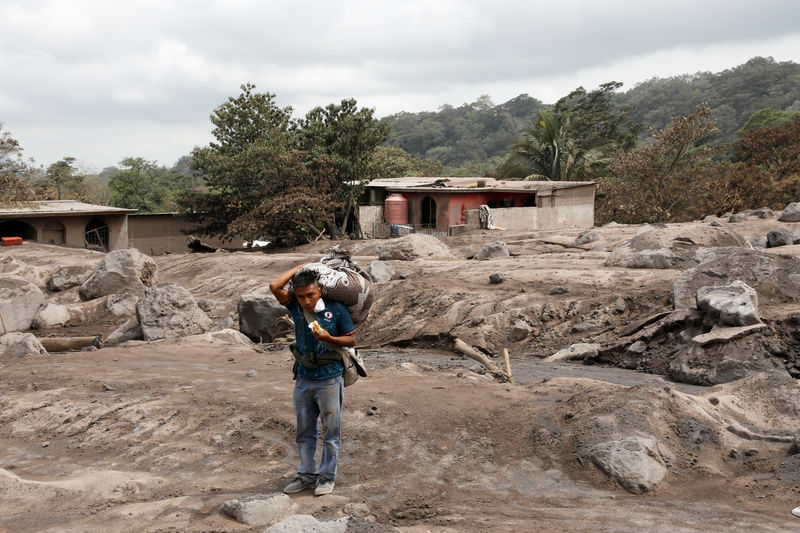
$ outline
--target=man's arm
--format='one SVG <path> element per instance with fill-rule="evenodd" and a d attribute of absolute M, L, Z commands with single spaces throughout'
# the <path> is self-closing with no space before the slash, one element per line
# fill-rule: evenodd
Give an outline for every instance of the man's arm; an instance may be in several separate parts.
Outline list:
<path fill-rule="evenodd" d="M 310 263 L 303 263 L 279 275 L 274 281 L 270 283 L 269 288 L 280 304 L 284 305 L 288 304 L 291 298 L 289 292 L 284 289 L 285 286 L 300 269 Z"/>
<path fill-rule="evenodd" d="M 320 341 L 325 343 L 342 347 L 356 347 L 357 341 L 355 333 L 336 337 L 332 336 L 326 331 L 323 328 L 321 332 L 317 332 L 315 329 L 311 329 L 311 332 L 314 337 Z"/>

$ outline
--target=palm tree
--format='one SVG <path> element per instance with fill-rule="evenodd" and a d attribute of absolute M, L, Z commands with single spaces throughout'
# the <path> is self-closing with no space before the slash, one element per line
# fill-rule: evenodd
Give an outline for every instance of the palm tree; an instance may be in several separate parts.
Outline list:
<path fill-rule="evenodd" d="M 599 146 L 587 148 L 579 147 L 575 141 L 569 137 L 569 120 L 540 111 L 538 122 L 531 125 L 525 133 L 524 137 L 513 145 L 509 162 L 524 170 L 526 174 L 525 180 L 581 181 L 594 178 L 594 169 L 605 161 Z"/>

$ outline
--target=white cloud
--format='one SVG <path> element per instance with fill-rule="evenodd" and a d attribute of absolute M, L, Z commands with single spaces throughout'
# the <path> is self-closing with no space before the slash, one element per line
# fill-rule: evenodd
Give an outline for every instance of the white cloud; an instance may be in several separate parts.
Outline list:
<path fill-rule="evenodd" d="M 209 140 L 208 114 L 229 96 L 238 94 L 240 84 L 251 81 L 261 90 L 276 93 L 279 105 L 292 105 L 298 113 L 352 96 L 381 116 L 400 111 L 435 110 L 443 104 L 461 105 L 487 93 L 499 104 L 523 92 L 550 103 L 580 85 L 591 88 L 610 80 L 624 81 L 626 89 L 651 77 L 727 69 L 758 55 L 800 62 L 799 3 L 792 0 L 676 0 L 536 1 L 514 0 L 417 0 L 405 1 L 353 0 L 296 2 L 292 0 L 121 1 L 61 0 L 0 0 L 0 69 L 0 122 L 19 139 L 27 153 L 46 165 L 69 153 L 102 168 L 129 154 L 168 163 Z"/>

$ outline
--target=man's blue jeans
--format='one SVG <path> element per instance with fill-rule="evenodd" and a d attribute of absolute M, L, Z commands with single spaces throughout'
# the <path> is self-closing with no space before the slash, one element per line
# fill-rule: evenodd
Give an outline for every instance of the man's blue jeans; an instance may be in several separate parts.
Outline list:
<path fill-rule="evenodd" d="M 337 462 L 340 443 L 342 406 L 343 402 L 343 380 L 341 376 L 323 380 L 311 380 L 298 375 L 293 394 L 293 400 L 297 422 L 296 442 L 301 461 L 298 475 L 307 482 L 321 478 L 330 481 L 335 479 L 337 471 Z M 318 436 L 318 418 L 322 420 L 323 434 L 323 447 L 319 472 L 316 465 L 316 451 Z"/>

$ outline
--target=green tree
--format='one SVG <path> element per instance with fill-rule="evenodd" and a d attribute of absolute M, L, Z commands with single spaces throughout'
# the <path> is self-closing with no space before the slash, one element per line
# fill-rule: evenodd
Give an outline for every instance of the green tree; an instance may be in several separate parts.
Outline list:
<path fill-rule="evenodd" d="M 35 170 L 31 161 L 26 161 L 23 157 L 21 148 L 18 141 L 11 136 L 10 132 L 2 130 L 2 124 L 0 124 L 0 205 L 22 201 L 34 200 L 36 195 L 33 189 L 27 184 L 27 180 L 34 174 Z"/>
<path fill-rule="evenodd" d="M 747 119 L 742 127 L 737 132 L 740 137 L 746 132 L 770 126 L 774 126 L 789 122 L 799 115 L 798 113 L 786 112 L 771 108 L 766 108 L 758 110 Z"/>
<path fill-rule="evenodd" d="M 569 135 L 569 117 L 560 117 L 540 111 L 538 122 L 530 127 L 523 138 L 513 145 L 509 159 L 510 171 L 516 166 L 528 180 L 548 180 L 567 181 L 593 179 L 596 166 L 603 162 L 600 151 L 594 147 L 587 149 L 580 146 Z"/>
<path fill-rule="evenodd" d="M 167 196 L 165 180 L 166 169 L 159 167 L 155 161 L 147 161 L 140 157 L 127 157 L 119 162 L 123 170 L 109 179 L 109 188 L 113 191 L 110 199 L 111 205 L 132 209 L 137 209 L 141 212 L 158 212 Z"/>
<path fill-rule="evenodd" d="M 210 149 L 220 154 L 230 154 L 240 152 L 268 136 L 284 135 L 288 130 L 292 112 L 292 107 L 279 108 L 275 101 L 275 95 L 270 93 L 254 93 L 255 85 L 247 83 L 240 86 L 242 92 L 237 98 L 229 97 L 228 101 L 219 106 L 212 112 L 210 119 L 215 128 L 211 131 L 217 142 L 210 142 Z"/>
<path fill-rule="evenodd" d="M 374 110 L 366 108 L 359 109 L 355 99 L 344 99 L 339 105 L 331 104 L 324 108 L 318 107 L 307 113 L 305 117 L 294 125 L 297 147 L 309 154 L 309 161 L 324 155 L 336 171 L 337 185 L 332 192 L 337 202 L 346 206 L 341 218 L 337 217 L 337 225 L 345 229 L 348 221 L 356 205 L 356 200 L 362 193 L 366 182 L 371 178 L 368 173 L 373 155 L 376 149 L 387 140 L 391 126 L 374 118 Z M 336 238 L 336 228 L 331 227 L 331 237 Z"/>
<path fill-rule="evenodd" d="M 597 147 L 603 147 L 607 152 L 619 148 L 629 151 L 635 147 L 641 125 L 629 118 L 631 106 L 620 106 L 615 103 L 614 94 L 623 84 L 614 80 L 603 84 L 597 89 L 587 92 L 583 87 L 579 87 L 566 96 L 559 99 L 552 109 L 552 114 L 558 122 L 569 124 L 569 135 L 578 147 L 587 150 Z"/>
<path fill-rule="evenodd" d="M 609 175 L 599 181 L 597 214 L 600 222 L 616 221 L 621 223 L 672 222 L 690 220 L 701 213 L 695 212 L 703 199 L 715 193 L 714 167 L 712 158 L 720 150 L 701 146 L 716 130 L 716 125 L 710 120 L 711 110 L 707 104 L 700 104 L 696 111 L 685 116 L 675 117 L 668 127 L 658 132 L 650 129 L 652 141 L 634 152 L 621 152 L 609 164 Z"/>
<path fill-rule="evenodd" d="M 200 174 L 205 188 L 193 188 L 179 195 L 176 200 L 179 206 L 190 215 L 196 226 L 194 232 L 205 235 L 218 235 L 226 239 L 232 238 L 238 234 L 230 225 L 234 221 L 258 208 L 266 199 L 263 195 L 267 192 L 266 181 L 274 179 L 285 165 L 283 155 L 292 148 L 292 139 L 289 130 L 291 107 L 281 108 L 275 103 L 275 95 L 268 93 L 256 93 L 254 85 L 248 83 L 241 86 L 242 93 L 237 98 L 229 97 L 227 101 L 213 110 L 210 119 L 214 126 L 212 133 L 216 140 L 205 147 L 195 147 L 191 154 L 190 169 Z M 246 238 L 261 238 L 263 235 L 241 235 Z"/>
<path fill-rule="evenodd" d="M 366 180 L 396 178 L 414 176 L 424 177 L 439 176 L 443 175 L 443 165 L 437 161 L 415 158 L 397 146 L 378 146 L 373 153 L 364 175 Z"/>
<path fill-rule="evenodd" d="M 75 166 L 76 158 L 71 156 L 67 156 L 48 166 L 43 178 L 35 181 L 34 185 L 43 197 L 84 201 L 87 199 L 90 186 L 87 180 L 87 175 Z"/>

